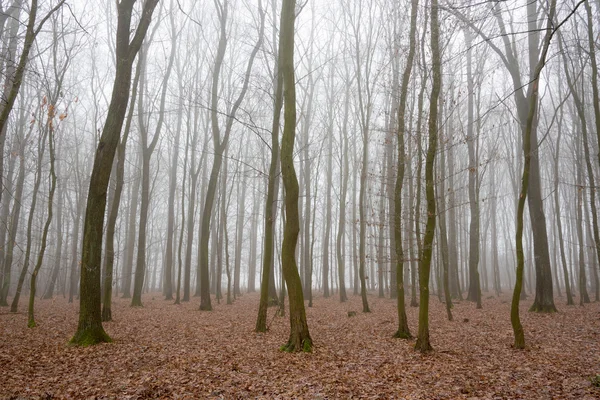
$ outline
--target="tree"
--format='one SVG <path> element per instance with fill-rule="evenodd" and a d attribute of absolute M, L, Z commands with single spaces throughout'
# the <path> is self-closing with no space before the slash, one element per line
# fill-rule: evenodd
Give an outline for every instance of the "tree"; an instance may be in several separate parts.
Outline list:
<path fill-rule="evenodd" d="M 267 188 L 267 194 L 265 206 L 265 212 L 262 273 L 261 279 L 259 308 L 255 330 L 258 332 L 264 332 L 268 329 L 266 325 L 267 311 L 269 303 L 269 283 L 274 267 L 273 263 L 274 243 L 275 203 L 277 184 L 279 177 L 277 169 L 277 165 L 279 161 L 279 137 L 281 113 L 281 109 L 283 105 L 283 77 L 281 69 L 282 55 L 278 50 L 278 57 L 276 63 L 274 85 L 275 94 L 274 97 L 274 109 L 273 120 L 271 130 L 271 154 Z"/>
<path fill-rule="evenodd" d="M 19 159 L 19 169 L 15 183 L 14 200 L 14 204 L 11 213 L 8 234 L 8 240 L 3 261 L 4 268 L 3 279 L 3 283 L 0 289 L 0 305 L 4 306 L 8 305 L 7 299 L 10 286 L 12 266 L 18 228 L 20 217 L 26 172 L 26 146 L 31 137 L 34 125 L 30 124 L 27 134 L 24 133 L 22 128 L 17 131 L 15 142 L 18 147 L 17 156 Z M 24 265 L 28 264 L 27 255 L 26 258 Z M 31 229 L 28 224 L 28 231 Z"/>
<path fill-rule="evenodd" d="M 43 27 L 46 21 L 57 11 L 62 7 L 66 0 L 59 0 L 57 4 L 42 18 L 36 27 L 36 21 L 38 10 L 38 0 L 32 0 L 28 15 L 28 19 L 23 46 L 16 68 L 13 63 L 16 58 L 16 42 L 17 36 L 13 30 L 11 30 L 11 42 L 14 38 L 11 54 L 9 56 L 7 64 L 6 85 L 4 89 L 4 94 L 0 101 L 0 135 L 5 137 L 6 127 L 10 114 L 19 93 L 29 59 L 29 54 L 37 36 Z M 19 16 L 22 6 L 23 0 L 14 0 L 6 16 L 11 15 L 13 19 L 12 26 L 18 28 Z M 0 186 L 2 186 L 3 173 L 4 149 L 5 138 L 0 138 Z M 2 195 L 2 191 L 0 191 L 0 198 Z M 4 26 L 4 18 L 2 24 Z"/>
<path fill-rule="evenodd" d="M 472 44 L 471 34 L 468 27 L 464 29 L 465 38 L 465 43 L 467 47 L 467 80 L 468 114 L 467 137 L 469 164 L 468 168 L 469 176 L 468 180 L 469 192 L 470 217 L 469 234 L 469 285 L 467 299 L 469 301 L 476 302 L 477 308 L 481 308 L 481 296 L 480 277 L 478 268 L 479 264 L 480 226 L 480 211 L 478 185 L 479 172 L 478 165 L 479 161 L 476 155 L 475 146 L 477 139 L 474 135 L 473 129 L 474 119 L 474 86 L 472 68 Z"/>
<path fill-rule="evenodd" d="M 166 300 L 173 300 L 173 285 L 172 280 L 173 258 L 174 249 L 173 249 L 175 217 L 174 211 L 175 205 L 175 195 L 177 179 L 177 174 L 179 158 L 179 148 L 181 133 L 181 128 L 175 132 L 175 140 L 173 146 L 172 158 L 169 176 L 168 213 L 167 230 L 167 240 L 165 257 L 164 282 L 163 293 Z M 163 95 L 161 101 L 161 117 L 164 112 L 164 100 L 166 97 L 166 91 L 168 79 L 176 56 L 178 39 L 178 33 L 176 29 L 174 17 L 175 8 L 172 0 L 170 7 L 171 47 L 171 53 L 167 71 L 163 85 Z"/>
<path fill-rule="evenodd" d="M 282 178 L 285 190 L 285 219 L 284 234 L 281 253 L 283 274 L 289 295 L 290 336 L 287 343 L 281 349 L 288 352 L 300 351 L 311 352 L 313 344 L 309 332 L 306 316 L 301 282 L 296 263 L 295 254 L 299 230 L 298 198 L 299 194 L 298 180 L 295 171 L 293 158 L 296 123 L 296 101 L 294 63 L 294 32 L 296 0 L 283 0 L 280 24 L 279 53 L 280 55 L 279 72 L 282 76 L 284 92 L 284 126 L 281 149 L 281 164 Z"/>
<path fill-rule="evenodd" d="M 132 86 L 131 103 L 125 124 L 124 132 L 121 140 L 117 148 L 117 157 L 115 182 L 115 186 L 108 216 L 105 241 L 106 245 L 104 260 L 105 264 L 104 289 L 102 313 L 102 321 L 112 321 L 112 291 L 113 269 L 115 253 L 114 249 L 116 225 L 120 206 L 120 201 L 124 184 L 124 180 L 126 149 L 128 139 L 131 128 L 131 124 L 133 119 L 134 107 L 137 97 L 137 92 L 142 68 L 140 64 L 141 59 L 138 59 L 138 63 Z"/>
<path fill-rule="evenodd" d="M 138 99 L 138 121 L 140 137 L 142 164 L 142 177 L 138 244 L 134 282 L 134 288 L 131 306 L 142 306 L 141 296 L 146 272 L 146 248 L 148 215 L 150 204 L 150 162 L 157 145 L 161 130 L 164 123 L 166 97 L 169 78 L 173 68 L 176 47 L 172 45 L 165 74 L 162 81 L 158 120 L 152 138 L 148 142 L 148 131 L 150 115 L 146 121 L 144 117 L 146 112 L 144 105 L 144 99 L 147 81 L 146 77 L 147 53 L 152 38 L 157 30 L 154 30 L 149 40 L 140 51 L 141 78 Z M 170 287 L 167 298 L 172 300 L 172 284 L 171 280 L 172 266 L 167 260 L 167 271 L 170 277 L 165 280 Z M 170 255 L 167 251 L 166 257 L 172 258 L 172 248 Z"/>
<path fill-rule="evenodd" d="M 43 230 L 40 247 L 36 263 L 30 281 L 30 289 L 28 309 L 28 327 L 32 328 L 36 326 L 34 315 L 34 304 L 36 292 L 36 288 L 37 276 L 42 266 L 44 256 L 47 244 L 48 232 L 53 216 L 53 200 L 57 183 L 57 177 L 55 169 L 55 129 L 54 127 L 56 115 L 57 102 L 50 102 L 47 106 L 47 118 L 48 140 L 50 167 L 49 175 L 50 181 L 50 187 L 48 196 L 47 215 Z M 65 72 L 57 81 L 57 89 L 60 89 Z M 65 114 L 61 114 L 58 119 L 63 120 Z"/>
<path fill-rule="evenodd" d="M 222 2 L 215 0 L 215 4 L 220 24 L 220 36 L 213 70 L 211 96 L 211 126 L 213 139 L 214 153 L 213 163 L 207 189 L 205 202 L 202 215 L 199 254 L 199 259 L 201 310 L 210 311 L 212 308 L 210 296 L 208 247 L 210 234 L 210 225 L 220 169 L 223 161 L 223 154 L 228 145 L 230 135 L 237 112 L 246 94 L 248 87 L 253 64 L 256 56 L 262 45 L 264 29 L 264 13 L 259 4 L 259 11 L 261 15 L 261 19 L 258 37 L 247 64 L 242 88 L 234 104 L 227 114 L 225 130 L 221 139 L 221 129 L 219 125 L 218 110 L 219 79 L 227 44 L 227 36 L 228 0 Z"/>
<path fill-rule="evenodd" d="M 101 297 L 100 288 L 102 237 L 106 204 L 106 193 L 113 162 L 128 104 L 133 62 L 142 44 L 151 21 L 154 10 L 159 0 L 148 0 L 144 3 L 138 24 L 131 39 L 130 35 L 133 10 L 136 0 L 122 0 L 117 4 L 118 18 L 116 40 L 116 71 L 112 95 L 105 123 L 95 155 L 89 186 L 84 224 L 81 267 L 81 290 L 78 328 L 70 343 L 83 346 L 112 341 L 103 329 L 101 318 Z"/>
<path fill-rule="evenodd" d="M 517 268 L 516 275 L 515 288 L 513 292 L 511 307 L 511 322 L 514 334 L 514 347 L 522 350 L 525 346 L 524 333 L 519 314 L 519 304 L 523 281 L 523 272 L 525 259 L 524 255 L 522 238 L 523 234 L 523 218 L 525 202 L 528 192 L 532 161 L 534 154 L 532 144 L 537 145 L 537 142 L 532 143 L 534 123 L 538 101 L 538 92 L 539 78 L 546 61 L 546 57 L 552 36 L 554 32 L 559 27 L 553 28 L 554 17 L 556 5 L 556 0 L 552 0 L 550 5 L 541 54 L 532 75 L 533 79 L 529 85 L 528 92 L 528 113 L 524 129 L 523 146 L 524 158 L 521 189 L 518 201 L 517 215 L 516 238 Z M 550 292 L 552 289 L 552 285 L 550 285 Z M 530 213 L 532 212 L 530 203 Z"/>
<path fill-rule="evenodd" d="M 532 230 L 536 280 L 535 300 L 529 311 L 544 312 L 555 312 L 556 308 L 554 304 L 551 267 L 546 224 L 541 187 L 541 178 L 537 132 L 537 116 L 535 116 L 530 137 L 532 141 L 530 147 L 533 152 L 530 166 L 528 191 L 528 206 Z M 507 31 L 502 14 L 501 5 L 492 7 L 492 12 L 497 24 L 504 47 L 504 51 L 494 44 L 493 40 L 471 21 L 454 8 L 448 9 L 478 34 L 497 54 L 510 75 L 513 86 L 513 94 L 517 110 L 517 117 L 520 124 L 524 147 L 525 145 L 526 126 L 530 107 L 531 85 L 524 84 L 521 72 L 523 68 L 519 61 L 515 41 L 517 35 Z M 527 32 L 529 77 L 528 82 L 533 82 L 535 69 L 541 58 L 540 31 L 537 26 L 540 22 L 539 13 L 542 8 L 537 2 L 529 2 L 526 7 L 527 19 Z M 526 93 L 524 87 L 529 87 Z"/>
<path fill-rule="evenodd" d="M 441 67 L 439 39 L 439 22 L 438 15 L 439 9 L 437 0 L 432 0 L 431 4 L 430 23 L 432 58 L 432 73 L 433 79 L 429 107 L 428 133 L 429 137 L 425 166 L 425 176 L 427 208 L 427 219 L 422 248 L 421 263 L 419 267 L 419 287 L 420 291 L 419 312 L 419 323 L 418 334 L 415 348 L 423 353 L 432 350 L 429 335 L 429 280 L 436 220 L 436 209 L 434 189 L 434 178 L 433 174 L 437 147 L 438 115 L 438 103 L 441 85 Z"/>
<path fill-rule="evenodd" d="M 405 141 L 406 123 L 406 106 L 408 94 L 408 87 L 414 60 L 416 37 L 416 27 L 418 14 L 419 0 L 411 0 L 411 16 L 409 40 L 409 52 L 407 57 L 406 64 L 403 74 L 400 91 L 400 102 L 398 108 L 398 124 L 397 128 L 398 146 L 398 170 L 395 187 L 394 196 L 394 206 L 395 211 L 394 220 L 396 259 L 396 281 L 398 324 L 398 328 L 394 336 L 400 338 L 411 338 L 412 336 L 409 330 L 405 307 L 404 272 L 404 253 L 402 239 L 402 193 L 406 159 Z"/>

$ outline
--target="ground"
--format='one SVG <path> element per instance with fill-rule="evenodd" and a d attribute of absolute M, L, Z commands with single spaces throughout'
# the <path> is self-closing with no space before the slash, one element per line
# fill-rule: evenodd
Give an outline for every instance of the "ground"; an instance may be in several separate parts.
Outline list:
<path fill-rule="evenodd" d="M 527 312 L 531 301 L 522 301 L 521 312 L 528 349 L 513 350 L 508 295 L 499 299 L 484 294 L 483 309 L 478 311 L 473 303 L 455 303 L 453 322 L 446 321 L 444 305 L 435 298 L 431 298 L 430 313 L 431 340 L 435 351 L 426 355 L 413 351 L 414 341 L 391 338 L 397 328 L 395 301 L 370 295 L 371 314 L 362 314 L 360 296 L 350 296 L 350 302 L 340 304 L 336 297 L 325 299 L 315 294 L 313 307 L 306 310 L 314 345 L 312 353 L 288 354 L 277 349 L 288 340 L 289 319 L 276 316 L 274 307 L 269 309 L 269 332 L 260 335 L 253 331 L 259 302 L 258 294 L 245 294 L 232 305 L 216 304 L 212 312 L 199 311 L 199 298 L 181 306 L 162 300 L 160 293 L 143 295 L 144 308 L 130 308 L 130 300 L 114 299 L 113 321 L 103 325 L 115 342 L 84 348 L 67 346 L 76 329 L 78 304 L 69 304 L 63 297 L 36 301 L 36 328 L 28 329 L 25 307 L 17 314 L 11 314 L 7 308 L 0 308 L 0 398 L 225 398 L 296 398 L 319 399 L 359 398 L 382 399 L 587 399 L 600 398 L 600 389 L 591 384 L 591 378 L 600 373 L 600 303 L 566 307 L 562 298 L 556 298 L 559 313 L 535 314 Z M 407 313 L 412 334 L 417 332 L 417 308 L 408 308 Z M 357 311 L 356 316 L 348 317 L 350 311 Z"/>

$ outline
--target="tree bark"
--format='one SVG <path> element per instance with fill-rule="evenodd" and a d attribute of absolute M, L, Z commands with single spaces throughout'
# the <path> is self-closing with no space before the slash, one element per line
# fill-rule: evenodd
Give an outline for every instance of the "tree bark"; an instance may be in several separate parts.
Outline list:
<path fill-rule="evenodd" d="M 420 298 L 419 307 L 419 328 L 415 349 L 421 352 L 428 352 L 432 350 L 429 337 L 429 280 L 436 220 L 436 209 L 434 189 L 434 168 L 437 145 L 438 117 L 438 103 L 441 85 L 441 68 L 439 39 L 438 0 L 432 0 L 430 20 L 432 59 L 432 71 L 433 79 L 429 107 L 429 120 L 428 124 L 429 142 L 426 158 L 425 169 L 426 191 L 427 209 L 428 215 L 422 249 L 421 263 L 419 273 Z"/>
<path fill-rule="evenodd" d="M 398 328 L 393 337 L 408 339 L 412 337 L 409 329 L 405 306 L 404 273 L 404 252 L 402 240 L 402 194 L 406 160 L 405 142 L 406 122 L 406 106 L 408 94 L 408 88 L 414 60 L 416 41 L 416 27 L 418 14 L 419 0 L 411 0 L 411 17 L 409 43 L 409 51 L 402 79 L 400 91 L 400 100 L 398 110 L 398 124 L 397 128 L 398 148 L 398 168 L 395 186 L 394 197 L 394 232 L 396 255 L 396 278 L 397 304 Z"/>
<path fill-rule="evenodd" d="M 548 50 L 553 33 L 552 26 L 554 19 L 556 0 L 552 0 L 549 10 L 549 14 L 545 31 L 546 33 L 543 44 L 541 55 L 536 65 L 532 75 L 533 79 L 528 90 L 529 94 L 528 114 L 524 128 L 523 143 L 524 160 L 523 167 L 521 191 L 518 200 L 516 234 L 516 242 L 517 266 L 515 288 L 513 294 L 511 308 L 511 324 L 513 328 L 514 336 L 514 348 L 521 349 L 525 347 L 524 333 L 519 314 L 519 304 L 523 278 L 523 271 L 525 262 L 522 239 L 523 235 L 523 217 L 525 202 L 528 193 L 530 193 L 529 183 L 532 163 L 536 151 L 532 149 L 532 145 L 537 146 L 537 141 L 533 141 L 535 127 L 536 109 L 538 102 L 538 93 L 539 77 L 544 66 Z M 532 211 L 532 205 L 530 201 L 529 206 L 530 214 Z M 552 283 L 550 280 L 550 295 L 552 292 Z"/>
<path fill-rule="evenodd" d="M 282 258 L 282 269 L 289 295 L 290 336 L 287 343 L 281 349 L 288 352 L 298 351 L 311 352 L 313 344 L 309 332 L 304 305 L 301 281 L 298 273 L 295 254 L 299 230 L 298 202 L 299 192 L 293 157 L 296 125 L 296 101 L 294 69 L 294 48 L 295 0 L 283 0 L 280 26 L 280 38 L 279 47 L 280 61 L 279 68 L 283 79 L 285 108 L 284 109 L 284 126 L 281 151 L 281 162 L 282 178 L 285 189 L 285 212 L 286 220 L 281 254 Z"/>
<path fill-rule="evenodd" d="M 111 340 L 104 330 L 101 319 L 100 282 L 102 239 L 106 201 L 106 193 L 115 153 L 128 104 L 131 79 L 132 64 L 141 46 L 151 21 L 152 14 L 159 0 L 147 0 L 144 4 L 138 25 L 132 39 L 130 39 L 132 13 L 135 0 L 123 0 L 117 5 L 118 13 L 116 59 L 117 66 L 112 95 L 105 123 L 95 155 L 88 193 L 84 227 L 82 250 L 80 311 L 77 331 L 70 342 L 75 345 L 87 346 Z"/>
<path fill-rule="evenodd" d="M 471 36 L 469 28 L 465 28 L 465 41 L 467 48 L 467 79 L 468 113 L 467 138 L 469 161 L 468 171 L 469 171 L 468 185 L 470 212 L 469 241 L 469 286 L 467 298 L 468 301 L 476 302 L 477 308 L 481 308 L 481 291 L 479 269 L 480 216 L 478 186 L 478 178 L 479 172 L 475 149 L 475 143 L 477 139 L 474 135 L 473 129 L 474 119 L 474 87 L 472 69 L 472 57 Z"/>

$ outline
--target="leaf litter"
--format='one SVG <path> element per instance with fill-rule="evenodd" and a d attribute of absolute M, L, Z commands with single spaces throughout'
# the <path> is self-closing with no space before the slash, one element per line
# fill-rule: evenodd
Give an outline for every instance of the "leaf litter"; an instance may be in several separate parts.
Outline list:
<path fill-rule="evenodd" d="M 67 342 L 76 330 L 78 303 L 70 304 L 62 297 L 36 302 L 36 328 L 28 329 L 26 312 L 12 314 L 5 308 L 0 309 L 0 398 L 63 398 L 68 399 L 91 398 L 105 399 L 200 398 L 328 399 L 351 398 L 378 399 L 600 399 L 600 389 L 590 382 L 600 371 L 600 303 L 566 307 L 557 297 L 558 314 L 538 314 L 527 312 L 530 301 L 521 302 L 521 315 L 528 349 L 516 350 L 511 347 L 513 339 L 509 316 L 509 296 L 485 299 L 480 311 L 470 302 L 454 303 L 454 321 L 447 321 L 444 305 L 432 297 L 430 303 L 430 334 L 434 351 L 424 355 L 414 351 L 414 341 L 391 338 L 397 328 L 395 300 L 369 296 L 372 313 L 362 314 L 360 297 L 351 296 L 348 302 L 341 304 L 335 296 L 327 299 L 315 294 L 313 308 L 307 308 L 307 317 L 314 344 L 313 353 L 288 354 L 277 350 L 286 342 L 289 331 L 289 318 L 275 316 L 276 308 L 269 308 L 270 330 L 266 333 L 254 333 L 259 298 L 257 293 L 243 295 L 233 305 L 217 304 L 212 312 L 199 311 L 198 299 L 179 305 L 163 300 L 160 292 L 143 296 L 144 308 L 130 308 L 128 299 L 115 298 L 113 302 L 113 321 L 103 325 L 115 342 L 84 348 L 67 346 Z M 411 331 L 415 335 L 417 331 L 418 307 L 406 309 Z"/>

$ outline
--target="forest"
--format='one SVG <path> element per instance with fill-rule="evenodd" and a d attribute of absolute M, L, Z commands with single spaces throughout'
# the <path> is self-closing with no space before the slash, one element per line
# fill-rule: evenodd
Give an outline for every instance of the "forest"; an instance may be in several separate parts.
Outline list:
<path fill-rule="evenodd" d="M 0 399 L 103 398 L 211 398 L 600 399 L 600 235 L 596 178 L 600 180 L 600 0 L 0 0 Z"/>

